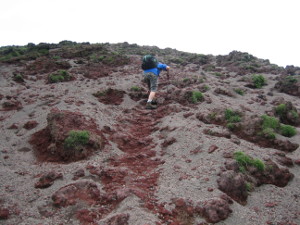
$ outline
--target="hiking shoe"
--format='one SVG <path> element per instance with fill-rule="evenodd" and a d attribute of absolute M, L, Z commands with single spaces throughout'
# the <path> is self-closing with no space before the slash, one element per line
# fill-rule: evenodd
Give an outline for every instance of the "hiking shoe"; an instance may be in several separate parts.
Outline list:
<path fill-rule="evenodd" d="M 146 107 L 146 109 L 156 109 L 157 107 L 157 106 L 152 104 L 151 102 L 147 102 Z"/>
<path fill-rule="evenodd" d="M 159 103 L 155 100 L 152 100 L 151 104 L 152 102 L 152 105 L 157 105 Z"/>

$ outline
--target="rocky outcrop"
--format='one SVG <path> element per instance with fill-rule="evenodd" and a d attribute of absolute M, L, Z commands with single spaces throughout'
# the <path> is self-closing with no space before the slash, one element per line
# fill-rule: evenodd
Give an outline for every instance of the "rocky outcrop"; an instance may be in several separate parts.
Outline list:
<path fill-rule="evenodd" d="M 236 136 L 240 138 L 257 144 L 263 147 L 269 147 L 273 148 L 287 152 L 291 152 L 296 150 L 299 146 L 299 143 L 294 143 L 287 139 L 283 139 L 271 138 L 264 134 L 262 127 L 263 121 L 262 117 L 255 115 L 250 116 L 244 115 L 240 122 L 231 123 L 230 120 L 226 119 L 225 110 L 215 109 L 208 113 L 197 113 L 196 118 L 203 122 L 207 124 L 214 124 L 221 125 L 230 129 Z"/>
<path fill-rule="evenodd" d="M 196 207 L 195 206 L 195 211 L 205 218 L 208 223 L 217 223 L 223 220 L 226 220 L 232 212 L 232 211 L 229 204 L 232 203 L 230 200 L 221 198 L 222 197 L 218 197 L 202 202 L 198 203 Z"/>
<path fill-rule="evenodd" d="M 274 107 L 273 112 L 275 115 L 279 117 L 281 123 L 297 126 L 300 124 L 300 115 L 297 109 L 293 104 L 292 102 L 288 101 L 289 102 L 282 101 Z"/>
<path fill-rule="evenodd" d="M 225 67 L 229 71 L 238 73 L 240 75 L 244 75 L 250 73 L 269 73 L 278 74 L 285 73 L 285 72 L 284 68 L 280 67 L 270 64 L 269 60 L 258 59 L 258 58 L 246 52 L 233 51 L 228 54 L 229 55 L 221 56 L 222 55 L 217 56 L 217 65 L 220 66 Z"/>
<path fill-rule="evenodd" d="M 8 100 L 2 103 L 2 109 L 0 109 L 0 111 L 4 111 L 19 110 L 23 108 L 22 103 L 16 100 Z"/>
<path fill-rule="evenodd" d="M 25 75 L 38 75 L 46 73 L 50 73 L 59 70 L 66 70 L 71 68 L 71 65 L 66 61 L 61 60 L 57 60 L 46 57 L 41 57 L 39 58 L 33 62 L 27 65 L 22 73 Z"/>
<path fill-rule="evenodd" d="M 285 76 L 281 76 L 279 81 L 276 83 L 274 88 L 280 92 L 283 92 L 287 94 L 295 96 L 300 97 L 300 76 L 298 75 L 290 76 L 292 75 L 283 75 Z"/>
<path fill-rule="evenodd" d="M 248 197 L 248 192 L 246 186 L 246 180 L 244 175 L 240 173 L 236 172 L 232 170 L 231 170 L 221 173 L 220 177 L 217 181 L 218 184 L 218 188 L 229 196 L 236 201 L 243 205 L 245 205 Z"/>
<path fill-rule="evenodd" d="M 28 130 L 30 130 L 34 128 L 38 125 L 38 122 L 36 121 L 29 121 L 25 123 L 23 127 L 24 128 Z"/>
<path fill-rule="evenodd" d="M 51 186 L 54 182 L 54 181 L 63 177 L 62 173 L 58 173 L 54 171 L 52 171 L 50 172 L 45 174 L 40 177 L 40 178 L 35 184 L 35 188 L 47 188 Z"/>
<path fill-rule="evenodd" d="M 38 158 L 44 161 L 74 161 L 86 158 L 96 151 L 101 150 L 104 145 L 104 138 L 101 131 L 97 129 L 97 125 L 95 123 L 93 119 L 87 120 L 85 116 L 80 113 L 65 111 L 61 111 L 54 108 L 51 113 L 48 114 L 47 118 L 48 124 L 46 128 L 33 134 L 30 141 L 36 151 Z M 77 146 L 70 147 L 66 146 L 66 140 L 70 133 L 70 131 L 84 131 L 88 133 L 89 137 L 87 143 L 83 144 L 74 144 Z"/>
<path fill-rule="evenodd" d="M 260 186 L 266 184 L 270 184 L 275 185 L 279 187 L 284 187 L 293 179 L 294 175 L 286 168 L 279 168 L 277 164 L 270 160 L 266 161 L 264 169 L 262 170 L 257 167 L 250 165 L 243 169 L 243 173 L 241 172 L 241 168 L 237 161 L 233 161 L 227 160 L 225 164 L 225 169 L 223 169 L 217 181 L 218 185 L 218 188 L 240 204 L 244 205 L 247 203 L 248 193 L 254 190 L 255 187 Z"/>
<path fill-rule="evenodd" d="M 78 182 L 71 184 L 61 188 L 52 195 L 53 204 L 57 207 L 65 207 L 79 203 L 81 201 L 87 203 L 85 204 L 91 205 L 97 203 L 100 199 L 100 192 L 96 184 L 92 182 L 86 181 L 78 181 Z"/>
<path fill-rule="evenodd" d="M 93 94 L 94 96 L 98 98 L 99 101 L 105 104 L 118 105 L 120 105 L 123 101 L 123 99 L 125 92 L 123 91 L 110 88 L 109 89 L 102 91 L 98 91 L 98 92 Z"/>

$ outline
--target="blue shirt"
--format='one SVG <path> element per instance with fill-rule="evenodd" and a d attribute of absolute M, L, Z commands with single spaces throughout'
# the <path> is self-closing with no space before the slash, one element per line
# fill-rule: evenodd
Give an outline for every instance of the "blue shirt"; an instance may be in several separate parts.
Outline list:
<path fill-rule="evenodd" d="M 160 72 L 163 70 L 167 71 L 166 70 L 167 66 L 166 64 L 158 63 L 157 67 L 155 68 L 153 68 L 145 70 L 144 69 L 144 73 L 148 73 L 150 72 L 158 76 L 159 76 Z"/>

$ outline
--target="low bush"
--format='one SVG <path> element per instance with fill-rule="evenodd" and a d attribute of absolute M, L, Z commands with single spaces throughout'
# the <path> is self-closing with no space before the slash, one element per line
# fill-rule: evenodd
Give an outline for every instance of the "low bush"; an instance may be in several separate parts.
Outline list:
<path fill-rule="evenodd" d="M 218 77 L 222 77 L 224 75 L 220 72 L 217 72 L 213 73 L 213 74 Z"/>
<path fill-rule="evenodd" d="M 298 81 L 298 79 L 294 76 L 288 76 L 286 77 L 285 78 L 284 83 L 287 85 L 291 85 L 297 83 Z"/>
<path fill-rule="evenodd" d="M 64 70 L 61 70 L 57 72 L 49 75 L 48 79 L 50 83 L 55 83 L 67 81 L 71 80 L 71 77 L 68 72 Z"/>
<path fill-rule="evenodd" d="M 280 123 L 278 119 L 277 118 L 265 115 L 264 114 L 261 118 L 263 119 L 262 128 L 264 129 L 268 128 L 272 128 L 272 129 L 276 130 L 280 127 Z"/>
<path fill-rule="evenodd" d="M 298 120 L 299 116 L 297 111 L 295 110 L 297 109 L 294 109 L 290 107 L 289 107 L 285 104 L 281 104 L 276 107 L 275 108 L 275 114 L 280 117 L 280 120 L 283 121 L 290 120 L 286 117 L 288 117 L 288 115 L 290 115 L 292 119 L 297 120 Z"/>
<path fill-rule="evenodd" d="M 130 90 L 133 91 L 137 91 L 135 92 L 140 91 L 141 91 L 141 88 L 137 86 L 132 86 Z"/>
<path fill-rule="evenodd" d="M 194 102 L 194 104 L 202 100 L 203 100 L 203 94 L 201 92 L 197 91 L 192 91 L 192 93 L 191 100 L 193 104 Z"/>
<path fill-rule="evenodd" d="M 268 115 L 264 115 L 261 117 L 263 121 L 262 124 L 262 130 L 261 134 L 268 139 L 275 139 L 276 137 L 276 132 L 279 128 L 280 127 L 280 123 L 278 119 L 274 117 L 266 116 Z"/>
<path fill-rule="evenodd" d="M 68 149 L 79 149 L 81 145 L 82 146 L 87 144 L 89 140 L 89 132 L 84 130 L 82 131 L 77 131 L 73 130 L 71 131 L 70 131 L 68 136 L 65 140 L 64 143 L 64 147 Z"/>
<path fill-rule="evenodd" d="M 282 104 L 278 105 L 275 109 L 276 114 L 280 116 L 284 116 L 285 115 L 287 110 L 286 105 L 287 104 Z"/>
<path fill-rule="evenodd" d="M 292 137 L 296 135 L 297 133 L 296 128 L 292 126 L 288 125 L 281 125 L 280 128 L 280 133 L 284 136 L 288 137 Z"/>
<path fill-rule="evenodd" d="M 250 166 L 254 166 L 256 168 L 260 171 L 264 171 L 265 169 L 265 165 L 262 161 L 258 159 L 254 159 L 248 155 L 243 152 L 239 151 L 238 151 L 234 153 L 234 159 L 236 160 L 240 167 L 240 171 L 242 172 L 246 172 L 248 167 Z"/>
<path fill-rule="evenodd" d="M 227 122 L 232 123 L 236 123 L 241 121 L 241 117 L 240 117 L 239 113 L 235 112 L 234 111 L 230 109 L 226 109 L 225 112 L 225 118 Z"/>
<path fill-rule="evenodd" d="M 262 135 L 268 139 L 274 139 L 276 138 L 276 134 L 274 129 L 270 128 L 266 128 L 262 130 Z"/>
<path fill-rule="evenodd" d="M 243 96 L 245 93 L 243 92 L 245 91 L 239 88 L 233 90 L 238 94 Z"/>
<path fill-rule="evenodd" d="M 190 80 L 190 78 L 185 78 L 184 77 L 183 82 L 189 82 Z"/>
<path fill-rule="evenodd" d="M 226 109 L 224 113 L 225 113 L 225 119 L 227 123 L 226 126 L 229 130 L 234 130 L 236 128 L 236 124 L 234 123 L 237 123 L 241 121 L 241 117 L 238 112 L 234 112 L 234 111 L 230 109 Z"/>
<path fill-rule="evenodd" d="M 298 119 L 299 118 L 299 114 L 296 112 L 298 111 L 292 110 L 289 112 L 291 113 L 293 118 L 296 119 Z"/>
<path fill-rule="evenodd" d="M 24 78 L 23 77 L 21 74 L 16 74 L 15 76 L 14 74 L 13 80 L 17 82 L 24 82 Z"/>
<path fill-rule="evenodd" d="M 281 124 L 277 118 L 265 115 L 263 115 L 262 118 L 263 119 L 262 126 L 262 134 L 266 137 L 271 139 L 275 139 L 276 134 L 274 133 L 279 133 L 284 136 L 289 137 L 295 136 L 297 132 L 295 127 L 288 125 Z M 284 107 L 282 106 L 280 106 L 280 109 Z"/>
<path fill-rule="evenodd" d="M 266 84 L 266 80 L 262 75 L 258 75 L 254 74 L 252 77 L 252 82 L 253 82 L 255 87 L 257 88 L 261 88 Z"/>

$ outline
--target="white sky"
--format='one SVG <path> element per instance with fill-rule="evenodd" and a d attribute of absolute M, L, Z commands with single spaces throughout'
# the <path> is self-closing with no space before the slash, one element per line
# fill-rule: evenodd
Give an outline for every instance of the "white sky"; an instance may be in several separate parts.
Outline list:
<path fill-rule="evenodd" d="M 79 42 L 102 43 L 108 42 L 112 43 L 127 42 L 132 44 L 156 46 L 160 48 L 170 47 L 182 51 L 205 54 L 224 55 L 234 50 L 247 52 L 259 58 L 268 59 L 273 63 L 283 66 L 290 65 L 300 66 L 300 23 L 300 0 L 180 0 L 56 0 L 0 0 L 0 46 L 13 45 L 25 45 L 30 42 L 37 44 L 41 42 L 52 43 L 57 43 L 63 40 L 67 40 Z"/>

